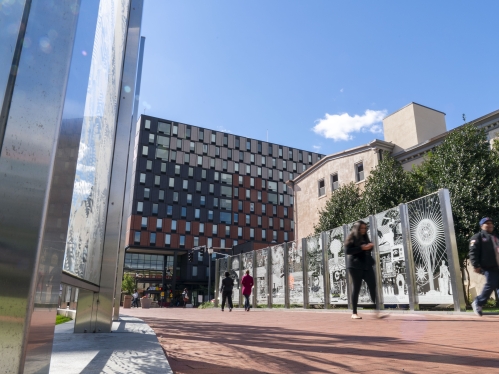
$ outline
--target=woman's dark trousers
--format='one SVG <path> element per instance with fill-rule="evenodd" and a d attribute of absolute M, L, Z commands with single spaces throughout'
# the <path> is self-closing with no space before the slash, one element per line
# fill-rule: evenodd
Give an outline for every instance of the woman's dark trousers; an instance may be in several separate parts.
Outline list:
<path fill-rule="evenodd" d="M 249 301 L 250 295 L 242 295 L 245 297 L 245 301 L 244 305 L 245 309 L 250 309 L 250 299 Z"/>
<path fill-rule="evenodd" d="M 353 314 L 357 314 L 357 308 L 359 295 L 362 284 L 363 279 L 366 283 L 370 292 L 371 300 L 376 304 L 376 284 L 374 271 L 371 266 L 368 270 L 358 269 L 348 269 L 352 282 L 352 300 Z"/>
<path fill-rule="evenodd" d="M 232 297 L 232 291 L 223 291 L 222 294 L 222 304 L 221 309 L 224 310 L 225 305 L 227 298 L 228 300 L 228 305 L 231 310 L 233 308 Z"/>

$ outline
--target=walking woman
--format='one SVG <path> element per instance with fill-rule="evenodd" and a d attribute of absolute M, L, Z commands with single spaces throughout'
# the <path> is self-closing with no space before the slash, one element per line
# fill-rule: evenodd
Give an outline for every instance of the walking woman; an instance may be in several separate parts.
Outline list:
<path fill-rule="evenodd" d="M 346 267 L 352 281 L 353 290 L 352 291 L 352 302 L 353 310 L 352 319 L 361 319 L 362 317 L 358 316 L 357 309 L 359 294 L 363 280 L 367 283 L 372 301 L 376 303 L 376 292 L 375 275 L 373 267 L 375 262 L 371 254 L 374 245 L 371 243 L 367 234 L 367 226 L 365 222 L 361 221 L 357 221 L 352 228 L 350 233 L 346 239 L 344 248 L 346 256 Z"/>
<path fill-rule="evenodd" d="M 251 295 L 253 284 L 254 284 L 253 277 L 249 275 L 251 271 L 247 270 L 245 272 L 245 277 L 244 275 L 241 281 L 242 285 L 242 293 L 245 298 L 245 302 L 244 307 L 245 307 L 245 311 L 249 311 L 250 309 L 250 303 L 249 299 Z"/>
<path fill-rule="evenodd" d="M 222 281 L 221 289 L 222 295 L 222 300 L 221 311 L 225 311 L 224 310 L 225 305 L 227 298 L 228 300 L 229 311 L 231 312 L 233 307 L 232 298 L 232 294 L 234 282 L 233 278 L 230 277 L 230 274 L 227 270 L 225 273 L 225 277 Z"/>

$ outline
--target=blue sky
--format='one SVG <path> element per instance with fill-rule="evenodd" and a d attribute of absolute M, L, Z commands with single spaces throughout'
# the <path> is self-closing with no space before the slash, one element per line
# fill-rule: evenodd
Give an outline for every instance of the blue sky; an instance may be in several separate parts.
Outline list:
<path fill-rule="evenodd" d="M 302 1 L 218 0 L 202 1 L 146 0 L 141 33 L 146 39 L 139 112 L 172 120 L 259 139 L 271 142 L 328 154 L 363 144 L 375 138 L 383 139 L 381 118 L 413 101 L 446 112 L 447 129 L 461 125 L 463 112 L 469 121 L 499 108 L 499 32 L 497 28 L 499 1 L 340 1 L 324 0 Z M 313 131 L 318 124 L 322 131 Z"/>

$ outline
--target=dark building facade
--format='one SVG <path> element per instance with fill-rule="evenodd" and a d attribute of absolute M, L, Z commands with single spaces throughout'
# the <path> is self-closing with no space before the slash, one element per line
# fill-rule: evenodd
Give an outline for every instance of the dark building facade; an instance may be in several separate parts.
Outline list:
<path fill-rule="evenodd" d="M 136 275 L 139 290 L 160 299 L 163 291 L 167 303 L 186 287 L 190 290 L 197 302 L 197 295 L 207 295 L 209 256 L 194 254 L 194 261 L 188 262 L 186 254 L 193 247 L 204 246 L 218 248 L 231 248 L 247 242 L 278 243 L 294 240 L 293 197 L 285 182 L 294 178 L 324 156 L 319 154 L 222 132 L 143 115 L 137 125 L 133 171 L 133 189 L 130 210 L 124 272 Z M 214 266 L 210 267 L 214 281 Z"/>

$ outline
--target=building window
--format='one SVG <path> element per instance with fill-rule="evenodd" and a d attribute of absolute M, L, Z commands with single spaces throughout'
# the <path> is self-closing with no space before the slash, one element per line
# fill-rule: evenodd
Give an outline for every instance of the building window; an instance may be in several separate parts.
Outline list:
<path fill-rule="evenodd" d="M 276 168 L 274 167 L 276 167 L 276 159 L 274 158 L 272 158 L 272 167 Z"/>
<path fill-rule="evenodd" d="M 195 144 L 194 142 L 190 142 L 190 152 L 194 152 L 195 150 Z"/>
<path fill-rule="evenodd" d="M 193 178 L 194 174 L 194 170 L 193 167 L 189 167 L 188 170 L 188 176 L 191 178 Z"/>
<path fill-rule="evenodd" d="M 194 243 L 194 246 L 199 246 L 199 237 L 194 237 L 194 241 L 193 239 Z"/>
<path fill-rule="evenodd" d="M 219 202 L 218 198 L 214 198 L 213 201 L 213 206 L 214 208 L 218 208 L 218 204 L 219 206 L 218 202 Z"/>
<path fill-rule="evenodd" d="M 177 135 L 178 133 L 178 127 L 175 123 L 173 126 L 173 132 L 172 130 L 173 135 Z"/>
<path fill-rule="evenodd" d="M 303 162 L 303 155 L 302 151 L 299 151 L 298 156 L 298 160 L 299 162 Z"/>
<path fill-rule="evenodd" d="M 273 231 L 273 241 L 277 241 L 277 231 Z"/>
<path fill-rule="evenodd" d="M 216 157 L 220 157 L 220 147 L 215 147 L 215 155 Z"/>
<path fill-rule="evenodd" d="M 287 168 L 287 163 L 284 159 L 283 161 L 283 169 L 286 170 Z"/>
<path fill-rule="evenodd" d="M 257 218 L 257 224 L 260 228 L 262 225 L 262 218 L 263 217 L 259 216 Z"/>
<path fill-rule="evenodd" d="M 238 222 L 238 213 L 234 213 L 234 224 L 237 224 Z"/>
<path fill-rule="evenodd" d="M 251 167 L 250 165 L 246 165 L 246 174 L 249 175 L 251 174 Z"/>
<path fill-rule="evenodd" d="M 268 154 L 271 156 L 273 152 L 273 147 L 270 143 L 268 146 Z"/>
<path fill-rule="evenodd" d="M 182 141 L 181 139 L 177 139 L 176 144 L 177 149 L 182 149 Z"/>
<path fill-rule="evenodd" d="M 186 223 L 186 231 L 188 234 L 191 230 L 191 223 L 192 222 L 188 221 Z"/>
<path fill-rule="evenodd" d="M 155 176 L 155 183 L 154 181 L 155 186 L 160 186 L 160 179 L 161 177 L 159 176 Z"/>
<path fill-rule="evenodd" d="M 145 120 L 145 126 L 144 124 L 145 129 L 149 130 L 150 128 L 151 121 L 149 120 Z"/>
<path fill-rule="evenodd" d="M 273 215 L 277 215 L 277 206 L 275 205 L 272 206 L 273 210 Z"/>
<path fill-rule="evenodd" d="M 364 180 L 364 171 L 363 164 L 362 162 L 355 164 L 356 176 L 356 181 L 359 182 Z"/>
<path fill-rule="evenodd" d="M 280 229 L 284 229 L 284 219 L 281 218 L 280 221 Z"/>
<path fill-rule="evenodd" d="M 241 238 L 242 238 L 242 227 L 238 227 L 238 237 Z M 140 232 L 139 234 L 139 242 L 140 240 Z"/>
<path fill-rule="evenodd" d="M 169 188 L 174 188 L 174 184 L 175 180 L 173 177 L 170 177 L 168 181 L 169 183 Z"/>
<path fill-rule="evenodd" d="M 181 218 L 186 218 L 186 207 L 181 207 Z"/>
<path fill-rule="evenodd" d="M 288 232 L 284 232 L 284 241 L 288 241 Z"/>
<path fill-rule="evenodd" d="M 185 237 L 184 235 L 180 235 L 180 246 L 183 247 L 185 246 Z"/>
<path fill-rule="evenodd" d="M 223 223 L 230 225 L 231 223 L 231 218 L 232 214 L 227 212 L 220 212 L 220 222 Z M 231 226 L 226 226 L 229 227 Z"/>
<path fill-rule="evenodd" d="M 325 195 L 325 183 L 324 179 L 322 179 L 318 181 L 318 193 L 319 197 Z"/>
<path fill-rule="evenodd" d="M 160 219 L 158 218 L 156 222 L 156 228 L 157 230 L 161 230 L 162 228 L 162 219 Z"/>
<path fill-rule="evenodd" d="M 225 228 L 225 234 L 226 236 L 230 236 L 230 225 L 226 225 Z"/>
<path fill-rule="evenodd" d="M 243 209 L 243 203 L 242 201 L 238 201 L 238 211 L 242 211 Z"/>
<path fill-rule="evenodd" d="M 217 235 L 218 233 L 218 227 L 215 223 L 212 227 L 212 233 L 213 235 Z"/>
<path fill-rule="evenodd" d="M 142 155 L 147 157 L 148 155 L 148 146 L 143 146 L 142 149 Z"/>
<path fill-rule="evenodd" d="M 248 189 L 244 190 L 246 191 L 246 196 L 245 194 L 246 198 L 246 199 L 250 199 L 251 195 L 250 197 L 250 190 Z"/>
<path fill-rule="evenodd" d="M 310 154 L 308 154 L 308 163 L 311 164 L 312 162 L 312 155 Z"/>
<path fill-rule="evenodd" d="M 331 188 L 333 192 L 339 188 L 338 173 L 335 173 L 331 175 Z"/>
<path fill-rule="evenodd" d="M 240 188 L 236 187 L 234 189 L 234 197 L 237 198 L 239 197 L 239 192 L 238 194 L 239 189 Z"/>
<path fill-rule="evenodd" d="M 238 149 L 240 148 L 240 139 L 241 138 L 237 137 L 235 139 L 235 148 Z"/>
<path fill-rule="evenodd" d="M 142 217 L 141 220 L 141 227 L 143 228 L 147 228 L 147 217 Z"/>
<path fill-rule="evenodd" d="M 173 200 L 174 202 L 178 202 L 179 201 L 179 197 L 178 192 L 173 192 Z"/>
<path fill-rule="evenodd" d="M 210 194 L 214 194 L 214 184 L 209 184 L 209 192 Z"/>
<path fill-rule="evenodd" d="M 288 208 L 286 207 L 284 207 L 284 217 L 288 217 Z"/>
<path fill-rule="evenodd" d="M 262 192 L 261 191 L 257 191 L 258 201 L 261 201 L 262 199 Z"/>
<path fill-rule="evenodd" d="M 260 178 L 262 175 L 262 168 L 261 167 L 257 167 L 257 174 Z"/>
<path fill-rule="evenodd" d="M 191 138 L 191 129 L 190 127 L 186 127 L 186 138 L 189 139 Z"/>
<path fill-rule="evenodd" d="M 205 206 L 206 201 L 206 197 L 202 195 L 201 197 L 200 195 L 200 206 Z"/>
<path fill-rule="evenodd" d="M 198 136 L 200 141 L 204 141 L 204 130 L 200 129 L 199 132 L 199 136 Z"/>
<path fill-rule="evenodd" d="M 203 154 L 207 154 L 208 152 L 208 146 L 207 144 L 203 144 Z"/>
<path fill-rule="evenodd" d="M 246 225 L 250 225 L 250 215 L 246 215 L 245 217 L 246 217 L 245 221 Z"/>
<path fill-rule="evenodd" d="M 196 182 L 196 192 L 201 192 L 201 182 Z"/>
<path fill-rule="evenodd" d="M 172 215 L 172 211 L 173 209 L 172 205 L 168 205 L 166 211 L 167 216 L 171 216 Z"/>
<path fill-rule="evenodd" d="M 183 189 L 186 190 L 188 189 L 188 180 L 183 180 Z"/>
<path fill-rule="evenodd" d="M 137 202 L 137 213 L 142 213 L 143 211 L 143 202 Z"/>
<path fill-rule="evenodd" d="M 226 134 L 224 134 L 223 139 L 223 145 L 226 146 L 228 145 L 228 135 Z"/>
<path fill-rule="evenodd" d="M 172 220 L 171 223 L 171 231 L 176 231 L 177 227 L 177 222 L 176 220 Z"/>
<path fill-rule="evenodd" d="M 283 156 L 283 148 L 280 146 L 278 150 L 278 154 L 281 159 Z"/>
<path fill-rule="evenodd" d="M 215 167 L 215 160 L 216 159 L 212 158 L 210 160 L 210 168 L 214 169 Z"/>
<path fill-rule="evenodd" d="M 202 156 L 197 156 L 197 164 L 198 166 L 202 166 L 202 160 L 203 160 Z"/>
<path fill-rule="evenodd" d="M 146 169 L 147 171 L 151 171 L 152 169 L 152 162 L 151 160 L 147 160 L 146 165 Z"/>
<path fill-rule="evenodd" d="M 150 197 L 150 189 L 148 188 L 144 188 L 144 199 L 149 199 Z"/>
<path fill-rule="evenodd" d="M 171 236 L 170 234 L 166 234 L 165 237 L 165 245 L 170 245 L 171 243 Z"/>
<path fill-rule="evenodd" d="M 219 172 L 215 171 L 214 174 L 214 181 L 217 181 L 218 183 L 219 179 Z"/>
<path fill-rule="evenodd" d="M 204 223 L 200 223 L 199 226 L 199 232 L 200 234 L 204 234 Z"/>
<path fill-rule="evenodd" d="M 140 182 L 141 184 L 145 184 L 146 180 L 146 174 L 144 173 L 140 173 Z"/>
<path fill-rule="evenodd" d="M 239 176 L 238 179 L 238 181 L 239 185 L 243 185 L 243 176 Z"/>
<path fill-rule="evenodd" d="M 156 233 L 150 233 L 150 245 L 155 245 L 156 243 Z"/>
<path fill-rule="evenodd" d="M 200 209 L 195 209 L 195 219 L 200 219 Z"/>
<path fill-rule="evenodd" d="M 254 212 L 254 203 L 251 202 L 250 205 L 250 212 Z"/>
<path fill-rule="evenodd" d="M 288 159 L 291 160 L 293 159 L 293 153 L 292 149 L 289 149 L 288 152 Z"/>
<path fill-rule="evenodd" d="M 239 163 L 234 163 L 234 171 L 237 173 L 239 173 Z"/>
<path fill-rule="evenodd" d="M 221 239 L 221 245 L 220 243 L 221 248 L 225 248 L 226 247 L 226 243 L 225 239 Z"/>
<path fill-rule="evenodd" d="M 161 171 L 162 173 L 166 173 L 167 168 L 167 164 L 163 162 L 161 164 Z"/>
<path fill-rule="evenodd" d="M 207 247 L 211 248 L 212 246 L 212 242 L 213 244 L 212 238 L 207 238 Z"/>
<path fill-rule="evenodd" d="M 270 228 L 273 228 L 273 218 L 271 217 L 269 218 L 268 219 L 268 224 Z"/>
<path fill-rule="evenodd" d="M 254 239 L 254 228 L 250 228 L 250 239 Z"/>
<path fill-rule="evenodd" d="M 211 143 L 215 144 L 216 142 L 216 133 L 212 132 L 211 135 Z"/>
<path fill-rule="evenodd" d="M 136 231 L 134 234 L 134 243 L 139 244 L 140 244 L 141 231 L 140 233 L 140 231 Z"/>
<path fill-rule="evenodd" d="M 175 175 L 179 176 L 180 174 L 180 165 L 175 165 Z"/>
<path fill-rule="evenodd" d="M 213 221 L 213 212 L 214 211 L 210 210 L 208 212 L 208 220 Z"/>
<path fill-rule="evenodd" d="M 203 260 L 203 254 L 199 251 L 197 251 L 197 259 L 198 263 L 201 262 L 202 264 Z"/>
<path fill-rule="evenodd" d="M 159 190 L 159 195 L 158 197 L 159 201 L 164 201 L 165 191 L 163 190 Z"/>
<path fill-rule="evenodd" d="M 266 205 L 264 204 L 262 204 L 262 214 L 266 214 Z"/>
<path fill-rule="evenodd" d="M 184 155 L 184 162 L 185 164 L 189 164 L 190 160 L 190 154 L 186 153 Z"/>
<path fill-rule="evenodd" d="M 266 230 L 262 230 L 261 232 L 262 240 L 266 240 Z"/>
<path fill-rule="evenodd" d="M 249 151 L 251 150 L 251 140 L 247 140 L 246 143 L 246 150 Z"/>

